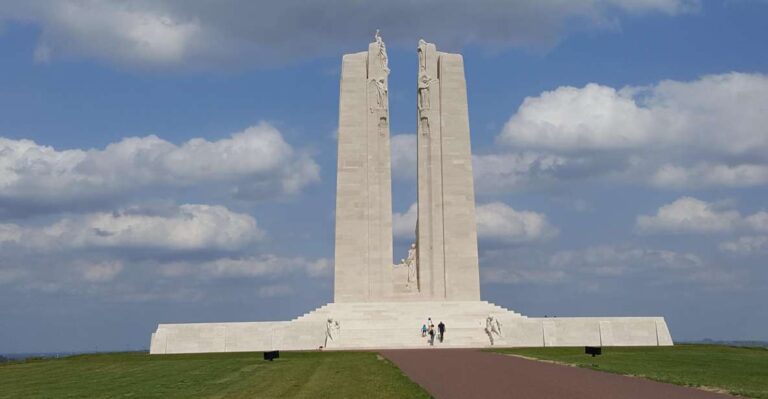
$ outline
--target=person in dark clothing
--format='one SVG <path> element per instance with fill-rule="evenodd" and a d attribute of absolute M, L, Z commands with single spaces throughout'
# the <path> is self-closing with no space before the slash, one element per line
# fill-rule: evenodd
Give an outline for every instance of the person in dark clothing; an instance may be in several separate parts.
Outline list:
<path fill-rule="evenodd" d="M 439 340 L 441 343 L 443 342 L 445 330 L 446 330 L 445 325 L 441 320 L 439 324 L 438 323 Z"/>
<path fill-rule="evenodd" d="M 429 341 L 430 346 L 433 346 L 434 344 L 435 332 L 434 326 L 432 324 L 429 328 L 428 332 L 429 338 L 428 343 Z"/>

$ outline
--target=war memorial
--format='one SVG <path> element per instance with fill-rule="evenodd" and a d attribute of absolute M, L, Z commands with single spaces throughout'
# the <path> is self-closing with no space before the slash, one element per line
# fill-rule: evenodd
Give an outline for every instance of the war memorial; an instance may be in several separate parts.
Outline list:
<path fill-rule="evenodd" d="M 417 91 L 418 215 L 414 242 L 403 262 L 393 263 L 392 204 L 388 88 L 388 59 L 385 45 L 378 33 L 366 52 L 343 55 L 340 90 L 336 207 L 334 301 L 291 321 L 175 324 L 160 324 L 151 337 L 150 354 L 263 351 L 278 350 L 425 348 L 429 345 L 418 329 L 429 317 L 437 323 L 440 319 L 450 327 L 445 341 L 435 346 L 452 348 L 591 346 L 670 346 L 673 342 L 664 317 L 580 317 L 540 318 L 528 317 L 481 299 L 475 206 L 466 83 L 462 55 L 438 51 L 434 44 L 419 41 Z"/>

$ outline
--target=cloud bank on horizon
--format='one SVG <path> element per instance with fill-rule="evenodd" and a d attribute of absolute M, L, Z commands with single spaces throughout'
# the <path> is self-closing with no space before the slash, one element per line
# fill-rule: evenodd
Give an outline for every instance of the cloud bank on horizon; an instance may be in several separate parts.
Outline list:
<path fill-rule="evenodd" d="M 259 278 L 266 284 L 256 287 L 257 297 L 283 297 L 294 292 L 284 281 L 290 274 L 321 279 L 330 271 L 329 260 L 321 258 L 285 257 L 269 253 L 267 237 L 269 233 L 259 226 L 254 216 L 233 210 L 224 205 L 196 204 L 178 204 L 187 190 L 203 187 L 224 202 L 255 204 L 295 197 L 306 187 L 319 182 L 319 166 L 305 150 L 291 146 L 278 129 L 266 122 L 261 122 L 216 141 L 194 138 L 178 145 L 154 135 L 124 138 L 101 149 L 57 149 L 25 139 L 15 140 L 0 137 L 0 251 L 6 254 L 0 268 L 0 285 L 7 285 L 22 293 L 77 295 L 85 294 L 117 301 L 138 302 L 165 300 L 186 302 L 210 299 L 217 279 L 234 277 Z M 207 285 L 190 290 L 189 285 Z"/>
<path fill-rule="evenodd" d="M 139 67 L 212 67 L 236 64 L 271 65 L 308 57 L 339 54 L 357 47 L 349 38 L 367 37 L 380 27 L 391 45 L 412 47 L 421 36 L 439 42 L 443 48 L 458 50 L 463 46 L 473 44 L 497 48 L 513 46 L 551 46 L 569 31 L 583 29 L 616 29 L 620 16 L 652 14 L 671 16 L 697 12 L 701 6 L 700 0 L 552 0 L 532 2 L 510 2 L 502 6 L 496 1 L 479 0 L 469 3 L 461 1 L 351 1 L 309 2 L 285 1 L 272 3 L 237 0 L 214 2 L 195 0 L 180 2 L 164 0 L 122 2 L 115 0 L 35 0 L 26 2 L 8 2 L 0 5 L 0 19 L 34 23 L 41 29 L 34 57 L 37 62 L 50 62 L 60 58 L 89 57 L 118 64 Z"/>

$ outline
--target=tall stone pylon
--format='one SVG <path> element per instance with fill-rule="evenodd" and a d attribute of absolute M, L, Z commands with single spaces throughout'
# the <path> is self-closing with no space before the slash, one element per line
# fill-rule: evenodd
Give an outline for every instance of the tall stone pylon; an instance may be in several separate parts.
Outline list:
<path fill-rule="evenodd" d="M 368 51 L 343 55 L 341 76 L 338 139 L 338 160 L 336 209 L 334 302 L 347 302 L 384 301 L 392 296 L 392 271 L 393 273 L 391 171 L 388 97 L 388 59 L 385 45 L 377 30 L 374 42 L 369 44 Z"/>
<path fill-rule="evenodd" d="M 422 299 L 455 301 L 480 300 L 479 269 L 475 205 L 466 83 L 462 55 L 436 51 L 436 45 L 420 40 L 418 48 L 419 66 L 417 96 L 418 118 L 417 139 L 418 155 L 418 207 L 417 238 L 419 295 Z"/>

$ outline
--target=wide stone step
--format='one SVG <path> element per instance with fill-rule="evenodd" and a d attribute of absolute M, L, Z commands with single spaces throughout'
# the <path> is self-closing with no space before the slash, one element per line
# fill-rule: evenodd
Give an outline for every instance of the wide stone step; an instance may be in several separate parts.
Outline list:
<path fill-rule="evenodd" d="M 368 338 L 366 339 L 358 339 L 340 340 L 336 342 L 328 342 L 328 348 L 341 347 L 360 347 L 364 346 L 373 347 L 377 347 L 424 346 L 430 345 L 428 339 L 412 340 L 405 341 L 401 340 L 381 340 Z M 490 344 L 490 340 L 481 338 L 473 339 L 461 339 L 453 337 L 446 337 L 442 345 L 484 346 Z M 440 344 L 438 339 L 435 337 L 435 344 Z"/>
<path fill-rule="evenodd" d="M 419 314 L 407 314 L 395 312 L 367 312 L 363 313 L 343 312 L 324 312 L 320 313 L 315 313 L 296 320 L 310 320 L 319 321 L 331 318 L 338 321 L 351 320 L 380 323 L 388 323 L 392 322 L 402 324 L 418 324 L 419 327 L 427 321 L 423 315 Z M 501 319 L 514 319 L 523 318 L 521 315 L 513 313 L 497 312 L 489 312 L 487 313 L 451 313 L 439 314 L 432 318 L 433 323 L 437 324 L 441 321 L 448 323 L 449 321 L 458 322 L 472 321 L 483 322 L 489 314 Z"/>
<path fill-rule="evenodd" d="M 362 320 L 350 319 L 337 319 L 342 328 L 347 329 L 365 329 L 374 327 L 378 329 L 394 330 L 411 331 L 419 334 L 424 323 L 418 322 L 406 323 L 402 321 L 397 321 L 379 322 L 373 323 Z M 484 328 L 484 323 L 480 320 L 457 320 L 445 319 L 444 324 L 448 330 L 461 328 L 474 329 L 480 329 Z"/>

